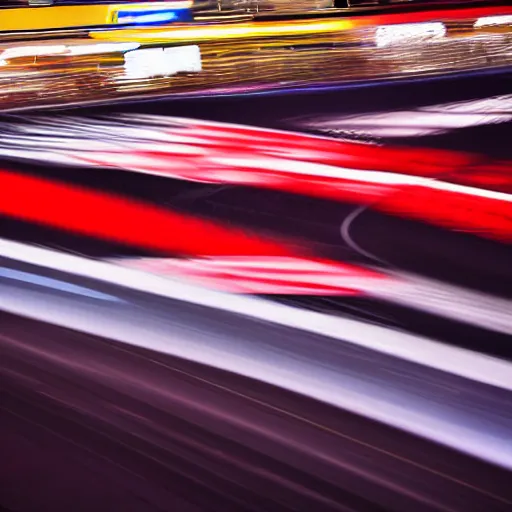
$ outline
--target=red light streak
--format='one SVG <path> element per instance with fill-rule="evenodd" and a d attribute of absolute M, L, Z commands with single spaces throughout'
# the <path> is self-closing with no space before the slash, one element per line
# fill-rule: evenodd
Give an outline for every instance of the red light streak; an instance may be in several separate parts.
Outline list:
<path fill-rule="evenodd" d="M 273 240 L 265 239 L 238 229 L 229 229 L 210 221 L 155 207 L 142 203 L 86 189 L 0 170 L 0 213 L 9 216 L 73 232 L 159 251 L 188 255 L 264 255 L 287 256 L 293 252 L 286 245 Z"/>
<path fill-rule="evenodd" d="M 48 162 L 64 157 L 74 164 L 115 168 L 185 180 L 216 184 L 242 185 L 370 206 L 374 209 L 492 238 L 508 241 L 512 240 L 512 162 L 496 161 L 480 156 L 456 151 L 387 147 L 343 141 L 294 133 L 182 119 L 156 117 L 126 118 L 120 123 L 111 123 L 115 138 L 102 141 L 101 149 L 91 150 L 75 141 L 73 148 L 45 134 L 41 136 L 53 150 L 42 153 Z M 84 120 L 87 131 L 95 137 L 98 127 L 93 120 Z M 67 127 L 80 138 L 81 123 L 72 123 Z M 15 149 L 25 158 L 26 149 Z M 29 158 L 40 159 L 39 153 Z M 38 147 L 45 146 L 38 141 Z"/>

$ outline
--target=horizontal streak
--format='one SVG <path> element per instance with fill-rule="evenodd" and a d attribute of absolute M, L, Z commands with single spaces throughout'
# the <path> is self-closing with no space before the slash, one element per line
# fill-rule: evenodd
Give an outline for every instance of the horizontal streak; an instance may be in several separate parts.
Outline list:
<path fill-rule="evenodd" d="M 476 381 L 512 391 L 512 364 L 502 360 L 463 349 L 446 345 L 423 337 L 407 334 L 383 327 L 283 305 L 257 298 L 226 294 L 138 271 L 80 257 L 0 239 L 0 256 L 29 264 L 148 293 L 231 313 L 344 341 L 369 349 Z M 44 321 L 53 322 L 49 317 Z"/>
<path fill-rule="evenodd" d="M 204 255 L 290 255 L 290 251 L 284 246 L 276 241 L 262 239 L 238 229 L 229 229 L 213 222 L 163 209 L 146 204 L 78 187 L 4 171 L 0 171 L 0 213 L 8 216 L 49 226 L 56 228 L 146 248 L 181 254 Z"/>
<path fill-rule="evenodd" d="M 89 35 L 96 39 L 114 39 L 118 41 L 157 42 L 212 40 L 263 37 L 290 36 L 305 34 L 324 34 L 342 32 L 350 29 L 370 27 L 378 25 L 423 22 L 433 20 L 448 20 L 471 19 L 496 14 L 504 14 L 512 12 L 512 8 L 502 7 L 487 7 L 489 8 L 443 10 L 381 15 L 377 16 L 363 16 L 341 17 L 333 19 L 321 18 L 320 12 L 318 18 L 306 21 L 301 20 L 287 21 L 267 21 L 236 23 L 225 25 L 221 24 L 193 25 L 172 28 L 126 29 L 113 32 L 109 31 L 97 31 Z"/>

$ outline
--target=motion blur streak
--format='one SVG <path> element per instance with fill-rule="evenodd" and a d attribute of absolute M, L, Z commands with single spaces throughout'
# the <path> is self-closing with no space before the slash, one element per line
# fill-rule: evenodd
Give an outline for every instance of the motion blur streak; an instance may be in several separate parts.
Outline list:
<path fill-rule="evenodd" d="M 26 272 L 22 272 L 10 269 L 0 268 L 0 277 L 8 280 L 17 281 L 28 283 L 38 286 L 55 289 L 63 292 L 75 294 L 96 299 L 114 301 L 118 300 L 116 297 L 98 292 L 87 288 L 70 284 L 64 281 L 43 277 Z"/>
<path fill-rule="evenodd" d="M 252 317 L 263 321 L 345 341 L 444 371 L 480 382 L 512 390 L 512 364 L 492 357 L 482 357 L 478 354 L 432 341 L 424 338 L 365 323 L 277 304 L 264 300 L 242 296 L 225 294 L 179 281 L 168 279 L 131 269 L 27 245 L 0 239 L 0 256 L 29 264 L 133 289 L 180 301 L 225 311 L 232 314 Z M 45 315 L 44 308 L 37 313 L 37 319 Z"/>
<path fill-rule="evenodd" d="M 490 16 L 494 14 L 503 15 L 512 12 L 512 8 L 500 6 L 500 7 L 489 6 L 489 7 L 472 8 L 464 9 L 452 9 L 428 10 L 421 12 L 401 13 L 397 15 L 381 15 L 368 17 L 374 24 L 401 23 L 412 23 L 428 21 L 439 18 L 453 20 L 475 17 L 481 17 Z"/>
<path fill-rule="evenodd" d="M 226 39 L 286 36 L 314 34 L 334 32 L 336 33 L 353 28 L 355 24 L 350 20 L 314 20 L 316 21 L 271 22 L 232 24 L 212 26 L 208 25 L 171 28 L 146 29 L 142 30 L 120 30 L 115 33 L 99 31 L 91 32 L 90 36 L 95 39 L 102 40 L 114 40 L 122 42 L 129 41 L 160 43 L 187 41 L 221 40 Z"/>
<path fill-rule="evenodd" d="M 28 287 L 13 287 L 0 278 L 0 307 L 5 311 L 180 357 L 280 387 L 406 430 L 508 468 L 512 468 L 512 447 L 508 441 L 511 421 L 500 399 L 478 381 L 512 390 L 512 364 L 396 331 L 363 323 L 278 305 L 252 298 L 230 296 L 176 283 L 171 284 L 138 272 L 59 253 L 1 241 L 0 254 L 9 266 L 31 263 L 43 274 L 50 269 L 73 273 L 76 277 L 97 275 L 101 282 L 96 284 L 125 300 L 115 303 L 103 302 L 100 308 L 95 301 Z M 377 363 L 368 348 L 399 358 L 399 364 Z M 131 293 L 151 289 L 174 300 L 160 303 L 152 298 Z M 344 353 L 353 351 L 353 344 L 358 345 L 358 355 L 347 359 Z M 442 370 L 433 377 L 426 365 Z M 484 422 L 481 415 L 498 420 Z M 190 303 L 203 306 L 202 310 L 190 307 Z M 75 359 L 73 365 L 79 368 L 84 364 Z M 442 371 L 465 377 L 461 380 Z M 89 277 L 87 287 L 96 286 Z M 191 311 L 196 316 L 191 326 Z M 419 387 L 413 385 L 419 377 Z"/>
<path fill-rule="evenodd" d="M 190 259 L 186 260 L 153 258 L 121 258 L 110 260 L 116 264 L 170 278 L 184 277 L 195 283 L 221 291 L 236 293 L 267 294 L 342 295 L 364 295 L 381 299 L 487 329 L 512 335 L 512 326 L 510 319 L 511 301 L 422 278 L 397 272 L 379 273 L 349 265 L 288 258 L 262 258 L 246 257 L 242 258 Z"/>
<path fill-rule="evenodd" d="M 379 26 L 376 31 L 376 43 L 378 47 L 382 47 L 395 44 L 404 44 L 412 42 L 424 42 L 430 39 L 441 38 L 446 35 L 446 28 L 444 24 L 439 22 L 433 23 L 404 24 L 384 26 Z"/>
<path fill-rule="evenodd" d="M 248 234 L 240 230 L 225 228 L 207 220 L 203 220 L 141 203 L 81 188 L 4 171 L 0 171 L 0 212 L 6 215 L 67 230 L 168 252 L 197 255 L 277 255 L 286 256 L 290 254 L 286 246 Z"/>
<path fill-rule="evenodd" d="M 200 157 L 242 155 L 253 152 L 259 155 L 285 158 L 292 161 L 302 161 L 356 169 L 383 171 L 424 176 L 434 176 L 463 170 L 481 163 L 479 157 L 460 152 L 425 149 L 411 149 L 376 146 L 290 132 L 198 120 L 146 115 L 123 115 L 106 118 L 21 116 L 13 117 L 13 122 L 3 122 L 0 137 L 0 155 L 49 161 L 61 155 L 68 155 L 78 163 L 84 158 L 84 165 L 90 157 L 92 164 L 96 155 L 107 158 L 112 151 L 112 158 L 104 163 L 110 166 L 117 166 L 113 158 L 126 158 L 129 163 L 140 154 L 148 159 L 145 164 L 153 163 L 154 167 L 147 171 L 171 176 L 174 170 L 173 160 L 162 160 L 166 156 L 174 158 L 188 156 Z M 131 150 L 126 156 L 127 145 Z M 122 160 L 120 166 L 127 164 Z"/>
<path fill-rule="evenodd" d="M 22 44 L 4 49 L 0 52 L 0 62 L 7 66 L 9 60 L 25 58 L 29 57 L 33 58 L 45 56 L 61 57 L 74 56 L 82 56 L 115 53 L 120 53 L 135 49 L 141 46 L 137 43 L 109 43 L 99 44 L 92 42 L 81 44 L 73 43 L 54 45 L 56 44 L 42 44 L 36 45 L 26 44 Z"/>
<path fill-rule="evenodd" d="M 120 459 L 108 460 L 109 453 L 136 451 L 138 456 L 124 457 L 120 477 L 133 503 L 150 496 L 151 510 L 260 512 L 352 510 L 356 512 L 380 512 L 391 509 L 397 512 L 459 510 L 462 503 L 472 503 L 468 511 L 505 512 L 510 503 L 505 471 L 391 428 L 265 384 L 167 356 L 60 328 L 2 314 L 1 321 L 8 326 L 9 336 L 2 336 L 2 344 L 13 372 L 4 372 L 8 382 L 17 381 L 20 400 L 36 408 L 39 416 L 28 416 L 40 433 L 44 428 L 53 399 L 65 407 L 74 405 L 74 422 L 56 413 L 50 425 L 56 435 L 73 433 L 73 441 L 86 443 L 83 452 L 91 448 L 90 439 L 115 430 L 114 449 L 109 450 L 103 441 L 98 474 L 108 476 L 108 468 Z M 166 490 L 182 486 L 183 475 L 195 475 L 202 473 L 204 507 L 171 506 L 163 488 L 156 498 L 141 491 L 148 487 L 148 473 Z M 477 398 L 478 406 L 499 404 L 471 383 L 457 380 L 455 385 L 461 399 Z M 32 381 L 15 372 L 27 367 L 35 370 L 44 367 L 53 378 L 38 381 L 39 393 L 30 393 Z M 211 501 L 212 487 L 238 504 L 243 500 L 244 507 Z M 369 368 L 357 364 L 357 356 L 345 344 L 342 355 L 363 371 Z M 406 369 L 396 361 L 382 361 L 373 357 L 372 364 L 384 363 L 386 369 Z M 148 457 L 168 471 L 149 473 Z M 428 371 L 421 374 L 424 390 L 432 388 Z M 36 341 L 22 335 L 24 327 L 37 332 Z M 73 403 L 67 390 L 62 388 L 64 382 L 74 386 Z M 388 383 L 394 376 L 380 373 L 381 383 Z M 141 511 L 141 506 L 122 508 L 128 512 Z M 257 341 L 244 339 L 245 329 L 238 343 Z M 5 408 L 17 403 L 10 396 Z M 78 451 L 68 443 L 66 453 Z M 322 491 L 322 501 L 311 498 Z M 71 423 L 76 429 L 61 428 Z M 498 405 L 509 406 L 511 402 L 503 401 Z M 263 488 L 265 492 L 263 497 L 257 491 Z"/>
<path fill-rule="evenodd" d="M 505 122 L 512 120 L 512 95 L 501 96 L 462 102 L 429 106 L 407 111 L 380 112 L 356 116 L 347 116 L 334 118 L 312 119 L 298 123 L 303 127 L 333 134 L 341 135 L 353 133 L 377 138 L 384 137 L 417 137 L 442 134 L 455 129 Z"/>
<path fill-rule="evenodd" d="M 371 290 L 374 285 L 378 285 L 377 281 L 385 281 L 380 285 L 386 289 L 393 286 L 394 280 L 383 275 L 351 265 L 289 258 L 263 258 L 246 257 L 242 258 L 190 259 L 186 260 L 149 258 L 145 259 L 116 259 L 111 262 L 165 276 L 182 276 L 204 286 L 208 286 L 218 290 L 236 293 L 265 294 L 278 294 L 333 295 L 357 295 Z"/>
<path fill-rule="evenodd" d="M 94 191 L 4 171 L 0 173 L 0 212 L 6 215 L 80 233 L 164 251 L 195 256 L 220 255 L 274 256 L 273 263 L 280 262 L 282 267 L 276 272 L 261 273 L 261 269 L 253 268 L 253 272 L 248 274 L 250 268 L 243 266 L 242 271 L 227 267 L 218 270 L 218 261 L 213 263 L 213 274 L 208 261 L 168 261 L 167 268 L 174 268 L 207 280 L 213 278 L 215 287 L 245 293 L 277 293 L 284 294 L 297 293 L 347 295 L 360 293 L 362 288 L 357 279 L 373 281 L 382 277 L 378 273 L 339 263 L 285 258 L 277 261 L 276 256 L 288 256 L 292 254 L 291 247 L 250 235 L 241 230 L 225 228 L 207 220 L 202 220 Z M 29 207 L 22 199 L 28 200 Z M 253 259 L 252 265 L 258 265 Z"/>
<path fill-rule="evenodd" d="M 377 25 L 398 24 L 410 24 L 424 22 L 434 19 L 438 16 L 448 20 L 483 17 L 495 13 L 503 14 L 512 10 L 505 7 L 488 7 L 486 8 L 472 9 L 431 11 L 408 13 L 400 13 L 400 15 L 388 15 L 357 17 L 352 17 L 348 19 L 327 20 L 320 18 L 309 21 L 262 21 L 255 23 L 243 23 L 224 26 L 199 26 L 138 30 L 126 29 L 113 32 L 109 31 L 99 31 L 91 32 L 90 36 L 96 39 L 104 39 L 122 41 L 141 41 L 157 43 L 188 40 L 188 41 L 274 36 L 309 34 L 336 33 L 353 28 L 360 28 Z"/>
<path fill-rule="evenodd" d="M 135 97 L 141 98 L 226 95 L 284 91 L 313 88 L 354 86 L 358 83 L 417 79 L 462 72 L 477 73 L 504 69 L 512 64 L 511 42 L 512 32 L 508 28 L 474 27 L 477 16 L 512 13 L 509 7 L 486 9 L 466 9 L 431 11 L 382 16 L 346 16 L 334 18 L 328 15 L 311 20 L 259 20 L 246 23 L 234 23 L 211 19 L 203 23 L 179 24 L 158 29 L 130 30 L 110 30 L 60 34 L 69 40 L 60 39 L 59 43 L 80 46 L 109 43 L 117 45 L 123 42 L 139 45 L 142 50 L 151 50 L 156 43 L 164 50 L 172 50 L 172 58 L 164 54 L 153 65 L 162 64 L 162 71 L 151 75 L 127 73 L 125 59 L 143 60 L 146 54 L 127 54 L 112 48 L 109 53 L 77 55 L 67 53 L 60 55 L 40 55 L 35 58 L 20 58 L 4 61 L 0 71 L 0 109 L 13 111 L 45 107 L 91 103 L 103 103 Z M 32 33 L 26 38 L 26 45 L 55 45 L 55 38 L 44 41 Z M 186 52 L 183 45 L 199 46 L 196 56 Z M 446 28 L 435 34 L 428 28 L 434 22 Z M 391 44 L 379 45 L 378 29 Z M 13 39 L 1 43 L 2 48 L 9 49 L 15 44 Z M 410 30 L 403 30 L 407 24 L 415 24 L 412 39 Z M 171 63 L 181 63 L 177 70 Z"/>
<path fill-rule="evenodd" d="M 439 282 L 399 272 L 391 272 L 389 277 L 393 279 L 393 286 L 384 286 L 385 281 L 374 281 L 370 289 L 366 290 L 368 295 L 383 299 L 412 308 L 425 311 L 487 329 L 512 335 L 512 324 L 510 320 L 510 312 L 512 308 L 512 301 L 495 297 Z"/>
<path fill-rule="evenodd" d="M 85 120 L 42 121 L 42 125 L 7 126 L 0 153 L 12 157 L 104 167 L 111 167 L 205 183 L 246 185 L 336 200 L 367 204 L 379 210 L 506 241 L 512 241 L 512 177 L 510 162 L 481 161 L 478 156 L 455 152 L 380 147 L 298 134 L 179 119 L 152 117 L 136 117 L 118 122 Z M 46 131 L 54 123 L 58 136 L 49 135 Z M 155 229 L 163 229 L 155 217 L 152 223 Z M 84 140 L 94 139 L 92 144 L 82 144 Z M 103 131 L 107 126 L 111 129 L 106 137 Z M 25 149 L 32 144 L 38 151 Z M 70 138 L 75 133 L 79 139 Z"/>
<path fill-rule="evenodd" d="M 474 24 L 475 28 L 491 26 L 512 25 L 512 15 L 499 15 L 495 16 L 488 16 L 480 18 Z"/>

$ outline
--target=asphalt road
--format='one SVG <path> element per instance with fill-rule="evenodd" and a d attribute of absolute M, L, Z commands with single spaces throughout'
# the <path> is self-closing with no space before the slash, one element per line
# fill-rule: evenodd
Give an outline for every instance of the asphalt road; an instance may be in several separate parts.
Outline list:
<path fill-rule="evenodd" d="M 70 510 L 177 511 L 270 511 L 351 510 L 355 511 L 414 510 L 509 511 L 512 501 L 508 472 L 369 420 L 270 386 L 153 352 L 4 314 L 0 315 L 2 334 L 0 449 L 4 463 L 0 467 L 0 503 L 10 511 Z"/>

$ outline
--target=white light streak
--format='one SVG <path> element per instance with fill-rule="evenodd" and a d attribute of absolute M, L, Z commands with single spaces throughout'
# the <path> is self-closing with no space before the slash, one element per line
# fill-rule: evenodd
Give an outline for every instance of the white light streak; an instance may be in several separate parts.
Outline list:
<path fill-rule="evenodd" d="M 135 50 L 125 53 L 125 74 L 123 78 L 135 80 L 171 76 L 175 75 L 181 72 L 195 73 L 202 71 L 200 48 L 195 45 L 189 46 L 170 48 L 152 48 Z"/>
<path fill-rule="evenodd" d="M 379 112 L 367 114 L 319 119 L 304 122 L 304 126 L 326 132 L 353 133 L 376 137 L 417 137 L 441 134 L 457 129 L 508 122 L 512 120 L 512 95 L 499 96 L 468 101 L 435 105 L 408 111 Z"/>
<path fill-rule="evenodd" d="M 175 280 L 163 278 L 147 273 L 85 258 L 0 239 L 0 256 L 18 261 L 109 283 L 127 288 L 233 313 L 341 340 L 473 380 L 512 391 L 512 365 L 505 361 L 447 345 L 421 337 L 358 321 L 295 308 L 256 298 L 225 294 Z M 9 301 L 0 304 L 5 310 Z"/>
<path fill-rule="evenodd" d="M 499 16 L 491 16 L 479 18 L 474 24 L 474 28 L 479 28 L 491 26 L 512 25 L 512 15 L 501 15 Z"/>
<path fill-rule="evenodd" d="M 446 34 L 446 28 L 444 24 L 440 22 L 432 23 L 420 23 L 402 24 L 382 26 L 378 27 L 376 31 L 375 40 L 378 47 L 383 47 L 398 44 L 405 44 L 415 42 L 422 42 L 426 40 L 443 38 Z"/>

